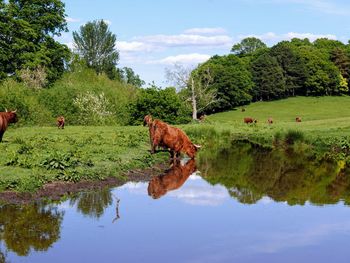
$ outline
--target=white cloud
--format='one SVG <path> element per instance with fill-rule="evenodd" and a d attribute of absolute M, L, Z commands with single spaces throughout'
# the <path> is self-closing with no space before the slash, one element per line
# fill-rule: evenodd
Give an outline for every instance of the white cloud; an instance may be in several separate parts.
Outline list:
<path fill-rule="evenodd" d="M 140 37 L 136 39 L 139 41 L 145 43 L 151 44 L 158 47 L 188 47 L 192 46 L 203 47 L 213 47 L 231 45 L 232 43 L 232 38 L 226 35 L 206 36 L 191 34 L 167 35 L 158 34 L 160 35 L 155 35 Z"/>
<path fill-rule="evenodd" d="M 80 19 L 78 19 L 70 17 L 66 17 L 66 22 L 71 23 L 81 22 L 80 21 Z"/>
<path fill-rule="evenodd" d="M 65 42 L 67 43 L 63 43 L 68 46 L 69 49 L 73 50 L 74 48 L 74 43 L 72 42 Z"/>
<path fill-rule="evenodd" d="M 331 34 L 323 34 L 303 33 L 291 32 L 283 34 L 279 34 L 272 32 L 267 32 L 267 33 L 259 35 L 254 34 L 246 35 L 240 35 L 237 37 L 241 40 L 248 37 L 255 37 L 263 41 L 265 41 L 271 44 L 271 43 L 275 43 L 284 40 L 290 40 L 293 38 L 298 38 L 302 39 L 307 38 L 311 41 L 313 41 L 320 38 L 326 38 L 336 40 L 337 38 L 335 35 Z"/>
<path fill-rule="evenodd" d="M 209 59 L 211 56 L 206 54 L 192 53 L 190 54 L 182 54 L 173 56 L 169 56 L 162 59 L 150 61 L 147 63 L 154 64 L 158 64 L 173 65 L 178 63 L 181 64 L 188 64 L 186 65 L 192 64 L 196 64 L 201 63 Z"/>
<path fill-rule="evenodd" d="M 222 35 L 227 33 L 225 29 L 220 27 L 217 27 L 213 28 L 194 28 L 188 29 L 183 32 L 186 34 L 205 35 Z"/>
<path fill-rule="evenodd" d="M 116 45 L 117 49 L 122 52 L 135 52 L 146 51 L 150 51 L 152 50 L 152 46 L 149 45 L 142 42 L 136 41 L 126 42 L 128 41 L 120 41 L 116 43 Z"/>
<path fill-rule="evenodd" d="M 109 20 L 103 19 L 103 20 L 107 25 L 111 25 L 113 23 Z"/>

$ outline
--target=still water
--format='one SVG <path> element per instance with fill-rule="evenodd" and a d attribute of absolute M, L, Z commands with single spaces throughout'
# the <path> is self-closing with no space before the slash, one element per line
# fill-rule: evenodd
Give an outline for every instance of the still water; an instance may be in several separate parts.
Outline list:
<path fill-rule="evenodd" d="M 256 148 L 248 144 L 238 144 L 226 149 L 202 154 L 198 160 L 179 163 L 159 177 L 154 178 L 149 182 L 129 182 L 120 187 L 93 192 L 79 193 L 61 202 L 51 203 L 44 202 L 28 205 L 1 205 L 0 210 L 0 262 L 349 262 L 350 254 L 348 247 L 350 240 L 350 208 L 347 204 L 350 199 L 350 181 L 345 170 L 334 164 L 324 162 L 320 163 L 301 153 L 268 151 Z"/>

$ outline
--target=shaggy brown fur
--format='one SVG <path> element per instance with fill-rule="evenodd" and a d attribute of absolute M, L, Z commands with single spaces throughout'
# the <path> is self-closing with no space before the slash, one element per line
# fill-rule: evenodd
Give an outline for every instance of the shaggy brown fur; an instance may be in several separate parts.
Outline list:
<path fill-rule="evenodd" d="M 248 124 L 251 123 L 257 123 L 257 120 L 253 118 L 249 117 L 245 117 L 244 119 L 244 123 Z"/>
<path fill-rule="evenodd" d="M 177 158 L 181 152 L 187 154 L 190 158 L 194 158 L 198 149 L 200 148 L 200 146 L 193 144 L 185 133 L 180 129 L 169 125 L 159 120 L 154 120 L 152 124 L 153 128 L 152 134 L 153 140 L 153 144 L 152 142 L 153 147 L 158 146 L 164 146 L 170 149 L 172 158 Z"/>
<path fill-rule="evenodd" d="M 0 112 L 0 143 L 2 140 L 3 134 L 4 134 L 7 128 L 9 123 L 16 123 L 18 120 L 16 111 L 7 111 L 5 112 Z"/>

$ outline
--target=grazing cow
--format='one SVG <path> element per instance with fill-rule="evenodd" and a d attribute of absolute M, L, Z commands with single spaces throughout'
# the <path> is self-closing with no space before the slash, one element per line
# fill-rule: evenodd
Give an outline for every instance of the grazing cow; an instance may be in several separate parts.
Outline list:
<path fill-rule="evenodd" d="M 269 125 L 270 124 L 273 124 L 273 120 L 272 117 L 269 117 L 267 121 Z"/>
<path fill-rule="evenodd" d="M 244 123 L 248 124 L 251 123 L 257 123 L 257 120 L 253 118 L 249 117 L 245 117 L 244 119 Z"/>
<path fill-rule="evenodd" d="M 245 112 L 245 108 L 243 106 L 241 109 L 241 112 Z"/>
<path fill-rule="evenodd" d="M 164 174 L 159 176 L 153 177 L 149 183 L 148 188 L 148 195 L 152 197 L 153 199 L 157 199 L 164 195 L 169 191 L 174 190 L 179 188 L 183 185 L 190 175 L 196 171 L 195 159 L 191 159 L 184 165 L 181 164 L 180 160 L 177 160 L 171 168 Z"/>
<path fill-rule="evenodd" d="M 65 118 L 63 116 L 59 116 L 58 118 L 57 116 L 57 124 L 58 128 L 60 128 L 64 129 L 65 123 Z"/>
<path fill-rule="evenodd" d="M 301 117 L 296 117 L 296 122 L 301 122 Z"/>
<path fill-rule="evenodd" d="M 162 146 L 170 149 L 171 154 L 171 158 L 177 158 L 181 152 L 186 153 L 190 158 L 194 158 L 196 153 L 200 146 L 193 144 L 185 133 L 181 129 L 171 126 L 166 123 L 159 120 L 153 120 L 152 125 L 153 130 L 151 133 L 153 138 L 152 145 L 154 147 L 158 146 Z"/>
<path fill-rule="evenodd" d="M 16 111 L 18 110 L 12 111 L 7 111 L 7 110 L 4 112 L 0 112 L 0 143 L 2 140 L 3 134 L 4 134 L 10 122 L 11 123 L 16 123 L 18 120 Z"/>

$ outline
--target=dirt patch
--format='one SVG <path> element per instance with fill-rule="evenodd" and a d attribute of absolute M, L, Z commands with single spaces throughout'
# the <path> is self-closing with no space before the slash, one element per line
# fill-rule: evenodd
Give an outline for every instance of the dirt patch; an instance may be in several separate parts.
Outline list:
<path fill-rule="evenodd" d="M 60 181 L 49 183 L 45 185 L 35 193 L 20 193 L 12 191 L 5 191 L 0 193 L 0 202 L 6 203 L 21 204 L 29 203 L 42 200 L 42 199 L 59 200 L 63 197 L 62 196 L 84 191 L 91 191 L 101 189 L 108 187 L 113 187 L 120 186 L 126 183 L 131 181 L 136 182 L 146 182 L 150 180 L 152 176 L 154 176 L 162 174 L 169 167 L 165 164 L 159 164 L 150 168 L 144 169 L 137 169 L 129 171 L 124 175 L 125 179 L 120 178 L 110 177 L 104 180 L 98 181 L 81 181 L 76 183 L 68 182 L 64 182 Z"/>

